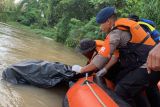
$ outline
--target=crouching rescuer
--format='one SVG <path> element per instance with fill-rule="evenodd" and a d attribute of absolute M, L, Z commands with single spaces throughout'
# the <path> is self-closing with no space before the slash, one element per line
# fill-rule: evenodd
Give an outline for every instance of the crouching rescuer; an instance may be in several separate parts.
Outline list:
<path fill-rule="evenodd" d="M 146 60 L 148 56 L 149 51 L 153 48 L 156 43 L 155 42 L 151 37 L 150 34 L 146 33 L 144 29 L 139 25 L 139 23 L 131 19 L 127 18 L 123 18 L 117 19 L 116 13 L 114 7 L 105 7 L 99 11 L 96 17 L 96 20 L 99 25 L 100 23 L 100 28 L 103 32 L 107 33 L 106 38 L 103 45 L 96 56 L 94 57 L 90 63 L 83 67 L 76 65 L 72 66 L 72 70 L 78 73 L 90 72 L 91 71 L 98 70 L 102 71 L 101 70 L 105 71 L 105 67 L 106 63 L 108 63 L 111 57 L 115 50 L 119 49 L 119 57 L 120 67 L 119 72 L 116 78 L 115 90 L 114 90 L 117 95 L 118 95 L 130 104 L 130 105 L 135 106 L 135 104 L 133 98 L 144 90 L 149 84 L 149 76 L 146 67 Z"/>

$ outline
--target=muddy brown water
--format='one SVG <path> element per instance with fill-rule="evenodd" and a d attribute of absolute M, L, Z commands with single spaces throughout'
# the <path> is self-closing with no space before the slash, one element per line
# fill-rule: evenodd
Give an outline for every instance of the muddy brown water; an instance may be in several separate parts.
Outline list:
<path fill-rule="evenodd" d="M 39 60 L 56 61 L 64 63 L 70 65 L 77 64 L 84 65 L 86 60 L 81 55 L 76 53 L 74 50 L 67 47 L 48 38 L 42 37 L 34 34 L 14 27 L 3 23 L 0 23 L 0 80 L 1 78 L 0 85 L 0 107 L 62 107 L 62 101 L 65 94 L 67 90 L 67 88 L 62 86 L 51 88 L 53 89 L 48 89 L 38 88 L 33 86 L 23 85 L 14 85 L 7 82 L 3 80 L 2 79 L 1 74 L 2 76 L 2 71 L 8 66 L 15 63 L 26 60 L 30 60 L 34 59 Z"/>

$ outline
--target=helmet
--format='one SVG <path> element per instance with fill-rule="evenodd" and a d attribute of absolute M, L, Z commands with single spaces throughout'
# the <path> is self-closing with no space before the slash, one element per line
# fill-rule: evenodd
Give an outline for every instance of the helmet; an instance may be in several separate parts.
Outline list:
<path fill-rule="evenodd" d="M 115 8 L 113 7 L 106 7 L 102 9 L 101 9 L 98 13 L 96 17 L 96 22 L 99 24 L 106 22 L 108 19 L 109 18 L 114 14 L 116 13 L 115 10 Z"/>

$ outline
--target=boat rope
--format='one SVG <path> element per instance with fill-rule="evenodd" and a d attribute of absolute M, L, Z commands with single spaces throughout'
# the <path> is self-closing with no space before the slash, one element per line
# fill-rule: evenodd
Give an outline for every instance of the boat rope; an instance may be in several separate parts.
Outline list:
<path fill-rule="evenodd" d="M 88 81 L 86 81 L 86 83 L 89 88 L 94 95 L 102 106 L 105 107 L 107 107 L 100 98 L 91 86 Z M 86 75 L 86 80 L 87 80 L 88 74 L 87 72 Z"/>

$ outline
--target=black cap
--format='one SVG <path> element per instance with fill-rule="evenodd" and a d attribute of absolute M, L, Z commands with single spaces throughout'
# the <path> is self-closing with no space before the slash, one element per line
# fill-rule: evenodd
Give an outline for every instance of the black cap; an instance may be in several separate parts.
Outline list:
<path fill-rule="evenodd" d="M 83 53 L 83 54 L 91 51 L 96 48 L 96 42 L 94 40 L 88 39 L 84 39 L 80 41 L 79 45 L 76 49 L 78 52 Z"/>
<path fill-rule="evenodd" d="M 101 24 L 107 21 L 109 17 L 110 18 L 113 14 L 117 13 L 115 12 L 115 8 L 113 7 L 106 7 L 102 9 L 98 12 L 98 13 L 96 17 L 96 22 L 99 24 Z"/>

